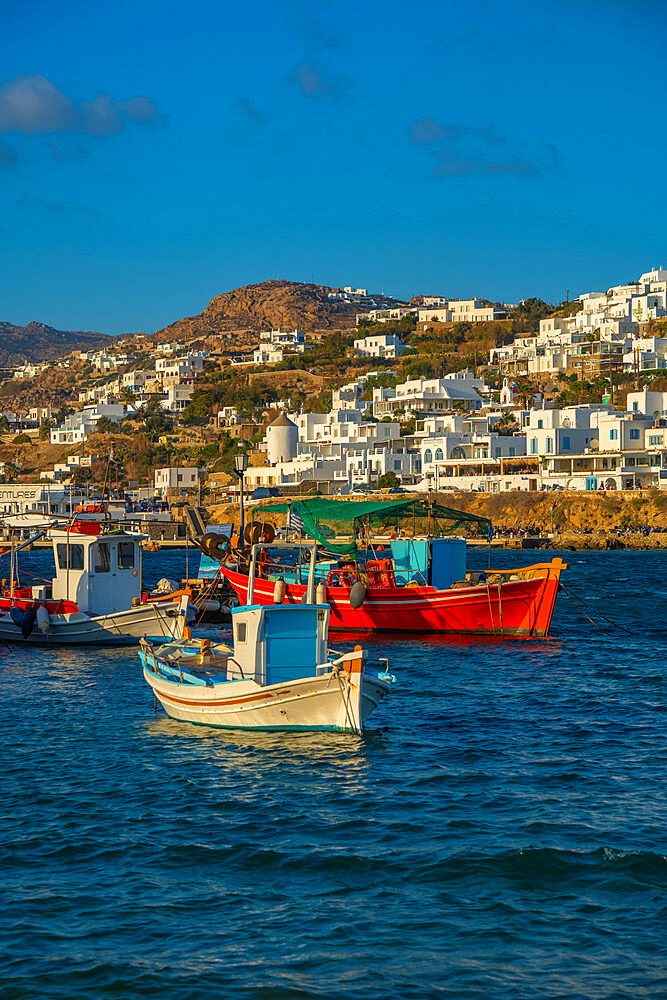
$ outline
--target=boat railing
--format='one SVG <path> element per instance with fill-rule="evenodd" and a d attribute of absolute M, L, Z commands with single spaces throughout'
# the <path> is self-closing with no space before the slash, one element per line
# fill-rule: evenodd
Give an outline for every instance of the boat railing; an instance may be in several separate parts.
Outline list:
<path fill-rule="evenodd" d="M 486 572 L 487 582 L 494 576 L 511 578 L 525 580 L 529 580 L 543 576 L 551 571 L 561 572 L 568 569 L 568 565 L 563 562 L 561 558 L 557 557 L 550 562 L 538 563 L 522 568 L 504 569 L 489 568 Z"/>

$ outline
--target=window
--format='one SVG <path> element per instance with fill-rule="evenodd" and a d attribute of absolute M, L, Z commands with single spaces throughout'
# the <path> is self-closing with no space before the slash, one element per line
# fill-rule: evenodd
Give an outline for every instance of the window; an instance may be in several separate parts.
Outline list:
<path fill-rule="evenodd" d="M 631 428 L 630 431 L 630 439 L 638 440 L 639 438 L 639 428 Z"/>
<path fill-rule="evenodd" d="M 538 429 L 542 429 L 543 427 L 543 419 L 538 419 L 537 423 L 537 427 Z"/>
<path fill-rule="evenodd" d="M 94 568 L 96 573 L 105 573 L 110 571 L 110 547 L 109 543 L 103 542 L 95 544 L 95 564 Z"/>
<path fill-rule="evenodd" d="M 246 643 L 246 632 L 247 622 L 239 622 L 237 626 L 237 641 L 240 643 Z"/>
<path fill-rule="evenodd" d="M 548 453 L 552 453 L 553 451 L 553 440 L 551 437 L 547 437 L 546 442 L 546 452 Z"/>
<path fill-rule="evenodd" d="M 536 438 L 532 438 L 530 442 L 530 453 L 533 454 L 537 454 L 537 440 Z"/>
<path fill-rule="evenodd" d="M 614 428 L 610 429 L 609 434 L 610 440 L 617 440 L 618 438 L 618 430 L 617 428 Z"/>
<path fill-rule="evenodd" d="M 67 569 L 67 551 L 69 547 L 69 568 L 79 570 L 84 569 L 84 546 L 81 544 L 76 544 L 58 543 L 57 547 L 58 565 L 61 570 Z"/>
<path fill-rule="evenodd" d="M 649 445 L 659 445 L 663 443 L 663 435 L 649 435 Z"/>
<path fill-rule="evenodd" d="M 127 569 L 134 569 L 135 564 L 134 553 L 134 542 L 118 542 L 118 567 L 120 570 Z"/>
<path fill-rule="evenodd" d="M 509 455 L 510 457 L 514 457 L 516 453 L 516 451 L 515 447 L 510 447 L 509 450 Z"/>
<path fill-rule="evenodd" d="M 501 455 L 501 448 L 499 447 L 495 447 L 494 452 L 494 457 L 498 459 Z"/>
<path fill-rule="evenodd" d="M 437 448 L 435 454 L 435 460 L 438 461 L 442 461 L 444 456 L 443 455 L 443 451 L 441 448 Z"/>
<path fill-rule="evenodd" d="M 639 407 L 639 405 L 637 401 L 634 401 L 633 404 L 632 408 L 634 412 L 637 412 Z"/>
<path fill-rule="evenodd" d="M 563 443 L 563 448 L 569 450 L 570 448 L 570 438 L 569 436 L 565 436 L 564 435 L 562 445 Z"/>
<path fill-rule="evenodd" d="M 431 463 L 432 461 L 432 453 L 430 449 L 426 449 L 424 453 L 424 462 L 427 463 Z"/>

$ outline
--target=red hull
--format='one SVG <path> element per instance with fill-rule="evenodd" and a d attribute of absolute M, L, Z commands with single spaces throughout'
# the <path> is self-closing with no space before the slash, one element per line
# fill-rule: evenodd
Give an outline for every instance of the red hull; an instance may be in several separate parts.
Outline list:
<path fill-rule="evenodd" d="M 344 586 L 327 587 L 327 602 L 331 608 L 329 628 L 333 630 L 467 634 L 502 636 L 544 637 L 548 635 L 561 573 L 567 567 L 559 557 L 549 563 L 540 563 L 520 570 L 493 572 L 491 578 L 507 577 L 492 583 L 440 591 L 432 587 L 369 587 L 363 605 L 356 610 L 349 603 L 349 588 Z M 248 577 L 221 565 L 221 572 L 226 576 L 242 604 L 247 601 Z M 254 586 L 254 602 L 262 605 L 273 604 L 275 581 L 256 579 Z M 284 600 L 289 603 L 299 603 L 306 590 L 305 585 L 286 584 Z"/>
<path fill-rule="evenodd" d="M 24 611 L 33 605 L 40 604 L 44 605 L 49 614 L 56 614 L 75 613 L 79 611 L 78 606 L 74 602 L 62 600 L 40 600 L 33 597 L 30 590 L 24 588 L 15 590 L 13 598 L 10 597 L 8 591 L 3 592 L 0 596 L 0 612 L 7 612 L 13 607 L 17 607 Z"/>

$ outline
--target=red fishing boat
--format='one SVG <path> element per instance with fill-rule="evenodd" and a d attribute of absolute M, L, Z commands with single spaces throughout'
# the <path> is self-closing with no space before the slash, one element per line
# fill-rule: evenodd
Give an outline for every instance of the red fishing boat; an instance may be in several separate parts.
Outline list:
<path fill-rule="evenodd" d="M 478 532 L 490 530 L 489 520 L 424 501 L 335 501 L 316 498 L 291 503 L 288 520 L 324 545 L 327 555 L 318 564 L 318 603 L 330 604 L 330 629 L 350 631 L 438 633 L 540 638 L 548 634 L 562 571 L 568 567 L 560 557 L 521 568 L 471 573 L 466 570 L 466 539 L 457 536 L 400 538 L 402 524 L 411 520 L 414 528 L 427 518 L 432 532 L 445 521 L 451 529 L 463 525 Z M 278 556 L 261 564 L 255 577 L 253 600 L 256 604 L 298 603 L 305 599 L 306 582 L 301 580 L 301 564 L 287 565 Z M 251 571 L 246 558 L 229 553 L 220 566 L 243 606 L 246 602 Z M 379 550 L 370 538 L 371 527 L 380 523 L 393 528 L 387 547 Z M 329 525 L 344 522 L 351 526 L 349 541 L 332 531 Z M 271 505 L 258 512 L 264 517 L 269 511 L 287 511 L 287 505 Z M 263 524 L 257 538 L 266 537 L 267 525 Z"/>

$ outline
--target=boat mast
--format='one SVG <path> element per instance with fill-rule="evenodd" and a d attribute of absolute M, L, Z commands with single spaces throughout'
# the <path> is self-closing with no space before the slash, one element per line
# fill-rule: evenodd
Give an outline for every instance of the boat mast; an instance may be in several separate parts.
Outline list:
<path fill-rule="evenodd" d="M 14 528 L 12 526 L 11 533 L 11 545 L 10 568 L 10 599 L 13 600 L 14 594 L 14 577 L 15 555 Z"/>

